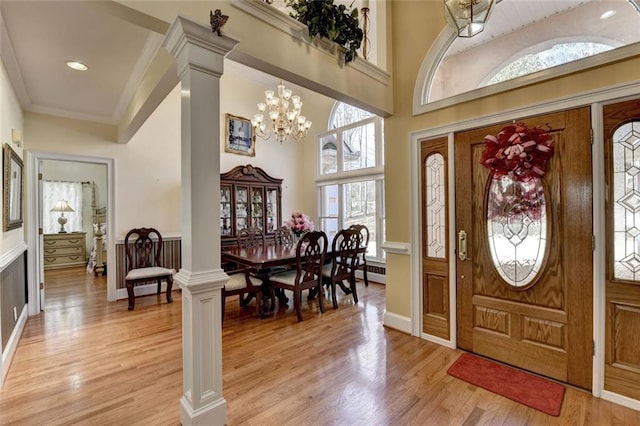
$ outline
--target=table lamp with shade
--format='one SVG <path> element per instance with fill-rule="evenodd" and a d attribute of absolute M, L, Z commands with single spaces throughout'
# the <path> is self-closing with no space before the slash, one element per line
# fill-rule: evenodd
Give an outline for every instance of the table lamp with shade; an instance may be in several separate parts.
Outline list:
<path fill-rule="evenodd" d="M 66 200 L 59 200 L 50 211 L 53 212 L 60 212 L 61 216 L 58 218 L 58 222 L 61 226 L 59 232 L 60 233 L 65 233 L 67 232 L 64 227 L 67 222 L 67 218 L 64 215 L 65 212 L 75 212 L 75 210 L 70 206 Z"/>

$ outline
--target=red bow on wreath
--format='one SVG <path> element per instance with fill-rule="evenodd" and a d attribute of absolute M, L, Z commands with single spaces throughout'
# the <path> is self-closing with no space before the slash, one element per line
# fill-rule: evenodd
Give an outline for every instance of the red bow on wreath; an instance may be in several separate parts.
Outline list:
<path fill-rule="evenodd" d="M 494 177 L 498 178 L 505 175 L 510 175 L 516 180 L 525 181 L 537 177 L 543 177 L 546 171 L 546 163 L 554 154 L 553 140 L 547 132 L 539 127 L 529 128 L 524 123 L 518 123 L 502 129 L 497 136 L 489 135 L 484 137 L 485 147 L 480 163 L 494 172 Z"/>

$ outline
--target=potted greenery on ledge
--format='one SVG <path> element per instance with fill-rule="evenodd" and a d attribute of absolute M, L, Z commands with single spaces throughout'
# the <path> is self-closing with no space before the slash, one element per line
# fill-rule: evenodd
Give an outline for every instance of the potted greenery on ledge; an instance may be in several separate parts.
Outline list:
<path fill-rule="evenodd" d="M 345 63 L 353 61 L 357 56 L 357 50 L 360 46 L 363 38 L 363 31 L 359 26 L 358 13 L 358 9 L 354 8 L 350 10 L 344 5 L 338 5 L 334 4 L 334 0 L 286 0 L 286 5 L 294 10 L 289 15 L 307 26 L 311 38 L 318 36 L 331 40 L 345 49 L 344 57 Z"/>

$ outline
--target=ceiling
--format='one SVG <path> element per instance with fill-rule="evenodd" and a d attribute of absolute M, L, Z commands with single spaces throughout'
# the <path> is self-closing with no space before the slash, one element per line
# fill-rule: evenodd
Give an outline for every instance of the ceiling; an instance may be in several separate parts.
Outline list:
<path fill-rule="evenodd" d="M 161 44 L 163 36 L 147 28 L 133 24 L 111 13 L 97 2 L 75 1 L 12 1 L 3 0 L 0 5 L 4 25 L 2 37 L 2 56 L 21 104 L 24 110 L 117 125 L 147 67 Z M 90 68 L 86 71 L 75 71 L 65 65 L 68 60 L 81 61 Z"/>

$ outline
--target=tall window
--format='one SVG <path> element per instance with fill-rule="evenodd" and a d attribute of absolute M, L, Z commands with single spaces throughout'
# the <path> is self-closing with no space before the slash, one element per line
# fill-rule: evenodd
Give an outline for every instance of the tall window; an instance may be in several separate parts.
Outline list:
<path fill-rule="evenodd" d="M 383 133 L 383 120 L 368 112 L 344 103 L 336 103 L 329 120 L 328 131 L 318 136 L 318 147 L 320 151 L 319 175 L 317 181 L 320 201 L 318 214 L 320 226 L 331 239 L 339 229 L 346 228 L 354 224 L 365 224 L 371 233 L 366 257 L 371 260 L 384 261 L 384 254 L 380 247 L 384 239 L 384 208 Z"/>

